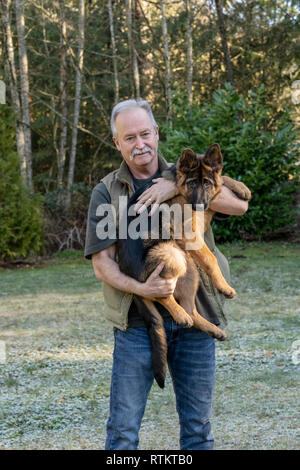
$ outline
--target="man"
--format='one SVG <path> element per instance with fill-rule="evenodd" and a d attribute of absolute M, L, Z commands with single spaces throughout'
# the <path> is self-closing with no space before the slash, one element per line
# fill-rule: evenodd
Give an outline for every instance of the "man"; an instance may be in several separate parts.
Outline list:
<path fill-rule="evenodd" d="M 174 183 L 159 177 L 168 164 L 158 154 L 159 131 L 149 104 L 144 100 L 126 100 L 113 107 L 111 122 L 114 143 L 122 155 L 123 161 L 119 169 L 109 174 L 94 188 L 89 209 L 85 254 L 86 258 L 91 258 L 96 277 L 103 282 L 103 289 L 106 302 L 106 317 L 114 326 L 115 343 L 111 384 L 110 415 L 107 425 L 106 449 L 130 450 L 138 448 L 138 435 L 148 396 L 153 380 L 150 345 L 147 331 L 133 300 L 133 295 L 151 298 L 169 296 L 174 292 L 176 281 L 159 277 L 163 264 L 158 266 L 144 283 L 139 282 L 120 271 L 116 258 L 115 237 L 99 240 L 96 234 L 97 226 L 101 218 L 97 209 L 102 204 L 113 204 L 118 219 L 118 204 L 119 196 L 129 196 L 140 187 L 152 181 L 154 184 L 144 192 L 140 199 L 137 209 L 141 210 L 153 203 L 153 208 L 177 194 Z M 180 423 L 180 439 L 181 449 L 213 449 L 213 436 L 211 430 L 210 417 L 214 383 L 214 340 L 204 333 L 194 328 L 182 328 L 175 324 L 168 312 L 158 305 L 164 321 L 168 342 L 168 365 L 173 383 Z M 223 314 L 222 308 L 223 298 L 214 288 L 206 275 L 202 273 L 196 304 L 200 313 L 215 324 L 219 324 Z M 241 215 L 247 211 L 247 203 L 240 200 L 223 186 L 219 198 L 210 205 L 212 209 L 224 214 Z M 225 258 L 215 247 L 212 233 L 209 229 L 205 235 L 205 240 L 216 255 L 224 275 L 228 274 L 228 264 Z"/>

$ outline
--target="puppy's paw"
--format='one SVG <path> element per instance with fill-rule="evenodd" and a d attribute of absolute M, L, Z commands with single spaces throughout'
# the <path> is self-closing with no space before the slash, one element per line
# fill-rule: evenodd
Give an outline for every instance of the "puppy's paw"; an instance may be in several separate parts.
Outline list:
<path fill-rule="evenodd" d="M 234 299 L 232 298 L 236 297 L 236 291 L 232 288 L 231 288 L 221 291 L 224 296 L 229 299 Z"/>
<path fill-rule="evenodd" d="M 221 329 L 217 328 L 218 332 L 217 330 L 214 336 L 217 340 L 221 341 L 225 341 L 227 338 L 227 334 L 223 331 Z"/>
<path fill-rule="evenodd" d="M 239 188 L 233 191 L 239 198 L 246 201 L 250 201 L 252 196 L 251 193 L 251 192 L 247 186 L 242 183 L 240 183 Z"/>
<path fill-rule="evenodd" d="M 186 314 L 182 322 L 181 321 L 181 326 L 186 327 L 184 328 L 188 328 L 192 327 L 194 322 L 193 321 L 192 317 L 190 315 Z"/>

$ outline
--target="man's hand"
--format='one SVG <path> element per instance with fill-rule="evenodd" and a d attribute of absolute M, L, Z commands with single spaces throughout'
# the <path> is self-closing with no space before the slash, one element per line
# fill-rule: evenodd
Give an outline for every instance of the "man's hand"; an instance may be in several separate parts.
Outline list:
<path fill-rule="evenodd" d="M 132 278 L 121 272 L 118 265 L 115 260 L 115 254 L 116 246 L 114 244 L 109 247 L 97 253 L 93 254 L 92 261 L 95 274 L 98 279 L 107 283 L 116 288 L 125 292 L 132 293 L 146 298 L 167 297 L 173 294 L 176 286 L 177 279 L 164 279 L 159 275 L 165 264 L 160 263 L 145 282 L 140 282 Z"/>
<path fill-rule="evenodd" d="M 147 298 L 160 298 L 167 297 L 173 294 L 177 282 L 177 278 L 167 279 L 160 277 L 160 273 L 164 267 L 164 263 L 160 263 L 147 279 L 145 283 L 140 284 L 137 294 L 141 296 Z"/>
<path fill-rule="evenodd" d="M 179 194 L 176 186 L 175 182 L 168 180 L 164 178 L 157 178 L 153 180 L 153 185 L 142 193 L 139 197 L 137 203 L 134 208 L 139 215 L 146 210 L 150 205 L 153 205 L 149 214 L 151 217 L 158 208 L 160 204 L 170 199 Z"/>

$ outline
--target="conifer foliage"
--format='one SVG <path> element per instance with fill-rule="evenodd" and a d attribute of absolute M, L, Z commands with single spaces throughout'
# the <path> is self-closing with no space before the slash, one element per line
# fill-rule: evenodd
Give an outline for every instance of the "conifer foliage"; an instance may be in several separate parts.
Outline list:
<path fill-rule="evenodd" d="M 1 104 L 0 109 L 0 172 L 1 176 L 0 181 L 0 261 L 18 260 L 29 256 L 38 253 L 42 245 L 41 215 L 40 212 L 40 197 L 31 195 L 28 189 L 24 187 L 20 172 L 20 166 L 19 157 L 16 151 L 15 126 L 12 109 L 7 106 Z"/>

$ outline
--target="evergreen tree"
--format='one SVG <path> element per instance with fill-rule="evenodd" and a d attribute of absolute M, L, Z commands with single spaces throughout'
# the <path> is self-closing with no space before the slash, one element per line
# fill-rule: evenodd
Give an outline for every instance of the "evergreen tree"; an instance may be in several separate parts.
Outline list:
<path fill-rule="evenodd" d="M 16 151 L 15 133 L 13 111 L 7 106 L 1 104 L 0 111 L 0 172 L 1 176 L 0 181 L 0 260 L 7 261 L 20 259 L 36 253 L 40 250 L 42 243 L 40 209 L 40 202 L 39 197 L 31 195 L 29 191 L 24 185 L 20 173 L 19 157 Z"/>

